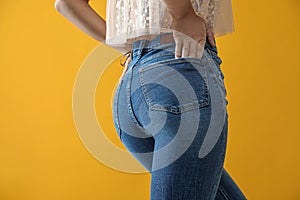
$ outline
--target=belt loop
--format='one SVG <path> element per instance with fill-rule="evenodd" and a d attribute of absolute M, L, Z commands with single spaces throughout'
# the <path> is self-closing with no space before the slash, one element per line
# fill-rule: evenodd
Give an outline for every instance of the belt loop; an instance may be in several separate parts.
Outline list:
<path fill-rule="evenodd" d="M 132 57 L 132 51 L 130 50 L 131 51 L 127 51 L 126 53 L 121 56 L 120 61 L 120 65 L 124 67 L 129 57 Z M 124 57 L 126 57 L 125 61 L 124 62 Z"/>
<path fill-rule="evenodd" d="M 121 56 L 120 61 L 121 66 L 125 67 L 125 68 L 133 61 L 135 62 L 131 65 L 134 66 L 136 62 L 138 62 L 139 59 L 142 55 L 144 49 L 147 43 L 147 41 L 145 40 L 138 40 L 140 41 L 136 41 L 132 46 L 132 50 L 130 50 L 125 53 Z M 128 63 L 127 61 L 130 57 L 131 59 L 132 60 Z"/>
<path fill-rule="evenodd" d="M 138 54 L 139 54 L 138 57 L 140 57 L 145 47 L 147 42 L 149 41 L 145 40 L 141 40 L 141 41 L 138 48 L 139 49 Z"/>
<path fill-rule="evenodd" d="M 136 46 L 134 50 L 137 49 L 138 49 L 137 55 L 136 55 L 135 59 L 136 63 L 140 58 L 141 57 L 145 47 L 148 41 L 146 40 L 139 40 L 141 41 L 137 41 L 139 42 L 137 46 Z"/>

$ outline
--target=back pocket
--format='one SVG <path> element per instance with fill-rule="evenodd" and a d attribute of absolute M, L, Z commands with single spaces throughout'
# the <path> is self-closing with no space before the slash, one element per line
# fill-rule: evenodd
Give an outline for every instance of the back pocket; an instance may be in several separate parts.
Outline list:
<path fill-rule="evenodd" d="M 209 92 L 206 71 L 207 61 L 206 59 L 190 58 L 181 58 L 177 59 L 174 58 L 157 62 L 144 66 L 140 66 L 139 71 L 141 85 L 145 98 L 150 110 L 159 110 L 177 114 L 201 108 L 209 105 Z"/>

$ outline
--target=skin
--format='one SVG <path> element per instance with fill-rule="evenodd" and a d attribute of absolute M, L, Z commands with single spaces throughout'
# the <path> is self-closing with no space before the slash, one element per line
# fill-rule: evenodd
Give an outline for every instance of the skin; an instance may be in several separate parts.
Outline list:
<path fill-rule="evenodd" d="M 172 27 L 176 44 L 175 54 L 176 58 L 183 57 L 201 57 L 206 40 L 206 36 L 208 36 L 208 40 L 211 45 L 215 47 L 213 30 L 208 29 L 206 24 L 202 18 L 196 15 L 191 4 L 190 0 L 163 0 L 172 16 L 174 21 Z M 56 0 L 54 5 L 57 11 L 82 31 L 96 40 L 100 42 L 105 41 L 106 35 L 106 22 L 89 4 L 89 0 Z M 127 61 L 123 74 L 125 73 L 129 61 Z"/>
<path fill-rule="evenodd" d="M 195 14 L 190 0 L 163 0 L 166 4 L 173 18 L 173 24 L 172 26 L 174 39 L 176 44 L 175 53 L 175 58 L 184 57 L 201 57 L 203 52 L 205 42 L 208 35 L 208 40 L 211 45 L 215 47 L 213 30 L 208 29 L 206 24 L 203 19 Z M 56 0 L 54 6 L 57 11 L 72 23 L 85 33 L 100 42 L 105 41 L 106 35 L 106 22 L 89 4 L 89 0 Z M 131 62 L 130 57 L 126 61 L 123 73 L 119 80 L 120 82 L 126 72 L 128 64 Z"/>
<path fill-rule="evenodd" d="M 208 36 L 208 40 L 211 45 L 215 47 L 214 38 L 214 34 L 211 29 L 209 29 L 203 18 L 196 15 L 191 4 L 191 0 L 163 0 L 167 6 L 168 9 L 172 16 L 173 20 L 173 24 L 172 28 L 174 31 L 174 37 L 176 44 L 176 49 L 175 51 L 176 57 L 189 57 L 187 56 L 196 57 L 201 57 L 206 40 L 206 36 Z"/>
<path fill-rule="evenodd" d="M 89 4 L 89 0 L 56 0 L 54 5 L 57 11 L 61 14 L 67 19 L 81 30 L 93 38 L 102 43 L 105 39 L 106 33 L 106 23 L 104 19 L 97 14 Z"/>

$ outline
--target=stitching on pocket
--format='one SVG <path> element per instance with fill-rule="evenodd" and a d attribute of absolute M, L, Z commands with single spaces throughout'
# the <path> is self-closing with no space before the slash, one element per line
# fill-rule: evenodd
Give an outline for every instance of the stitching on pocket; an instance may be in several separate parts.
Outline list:
<path fill-rule="evenodd" d="M 201 86 L 199 86 L 201 91 L 201 95 L 198 99 L 197 95 L 196 94 L 197 100 L 195 101 L 186 103 L 179 105 L 181 104 L 167 104 L 155 102 L 156 96 L 155 97 L 155 98 L 151 98 L 150 91 L 146 88 L 147 83 L 145 75 L 146 71 L 152 70 L 165 65 L 162 64 L 171 65 L 172 63 L 177 64 L 187 63 L 192 64 L 189 62 L 195 63 L 199 65 L 203 64 L 201 60 L 196 58 L 180 58 L 178 59 L 173 59 L 161 61 L 151 64 L 145 67 L 140 68 L 139 70 L 141 87 L 144 94 L 145 99 L 148 105 L 150 110 L 164 111 L 173 113 L 177 114 L 204 107 L 209 105 L 209 93 L 207 77 L 205 67 L 201 70 L 200 68 L 201 73 L 196 69 L 193 70 L 197 71 L 201 75 L 202 81 L 203 81 Z M 179 74 L 183 76 L 184 75 L 178 72 Z M 195 90 L 192 87 L 193 91 Z M 202 67 L 204 66 L 199 66 Z M 154 95 L 153 93 L 152 96 Z"/>

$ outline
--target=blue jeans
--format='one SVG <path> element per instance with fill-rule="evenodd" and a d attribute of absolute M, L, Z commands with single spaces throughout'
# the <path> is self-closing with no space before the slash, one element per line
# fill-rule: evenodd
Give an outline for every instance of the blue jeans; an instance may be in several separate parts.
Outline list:
<path fill-rule="evenodd" d="M 173 33 L 164 33 L 151 40 L 138 40 L 133 43 L 132 59 L 124 76 L 118 86 L 114 97 L 113 112 L 114 122 L 119 138 L 128 150 L 151 174 L 151 200 L 211 200 L 215 199 L 222 200 L 242 200 L 246 198 L 230 176 L 223 167 L 227 140 L 228 121 L 226 91 L 224 84 L 224 76 L 220 68 L 221 60 L 217 54 L 217 48 L 206 42 L 202 58 L 174 58 L 175 42 L 168 39 Z M 168 42 L 162 42 L 165 37 Z"/>

